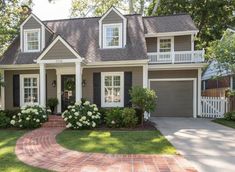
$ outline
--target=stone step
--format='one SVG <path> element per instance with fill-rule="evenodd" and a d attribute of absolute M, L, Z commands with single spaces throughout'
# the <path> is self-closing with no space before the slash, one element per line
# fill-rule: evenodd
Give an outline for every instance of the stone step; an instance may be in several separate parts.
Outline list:
<path fill-rule="evenodd" d="M 44 128 L 52 128 L 61 127 L 65 127 L 66 125 L 66 124 L 62 117 L 61 116 L 51 115 L 50 115 L 48 120 L 49 121 L 45 123 L 41 126 Z"/>

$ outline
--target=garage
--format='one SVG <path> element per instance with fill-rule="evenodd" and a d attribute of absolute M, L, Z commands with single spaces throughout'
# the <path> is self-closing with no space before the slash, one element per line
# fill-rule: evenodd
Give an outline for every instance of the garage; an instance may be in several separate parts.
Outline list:
<path fill-rule="evenodd" d="M 191 78 L 183 79 L 178 78 L 176 79 L 151 79 L 149 80 L 150 88 L 156 91 L 157 95 L 157 107 L 155 111 L 151 113 L 152 118 L 153 117 L 192 117 L 195 112 L 196 102 L 196 88 L 195 83 L 196 85 L 196 81 L 194 78 L 190 79 Z"/>

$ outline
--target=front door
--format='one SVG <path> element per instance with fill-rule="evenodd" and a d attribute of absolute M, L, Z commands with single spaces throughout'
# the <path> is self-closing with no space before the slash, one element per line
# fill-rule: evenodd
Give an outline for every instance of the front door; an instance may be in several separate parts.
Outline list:
<path fill-rule="evenodd" d="M 61 98 L 62 102 L 61 103 L 62 106 L 61 109 L 63 113 L 67 108 L 70 105 L 75 103 L 75 75 L 61 75 L 61 89 L 62 89 L 61 91 L 62 95 L 61 93 Z"/>

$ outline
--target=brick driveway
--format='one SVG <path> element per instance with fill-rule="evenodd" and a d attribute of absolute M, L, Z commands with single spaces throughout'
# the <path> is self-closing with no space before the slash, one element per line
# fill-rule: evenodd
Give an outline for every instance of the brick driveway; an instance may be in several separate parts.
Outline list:
<path fill-rule="evenodd" d="M 63 147 L 56 143 L 56 135 L 61 132 L 62 132 L 64 128 L 40 128 L 27 133 L 18 140 L 16 146 L 15 151 L 18 158 L 25 163 L 29 165 L 41 168 L 55 171 L 98 172 L 123 172 L 127 171 L 136 172 L 196 172 L 196 171 L 187 160 L 180 156 L 174 155 L 116 155 L 96 153 L 83 153 L 76 151 L 69 150 Z"/>

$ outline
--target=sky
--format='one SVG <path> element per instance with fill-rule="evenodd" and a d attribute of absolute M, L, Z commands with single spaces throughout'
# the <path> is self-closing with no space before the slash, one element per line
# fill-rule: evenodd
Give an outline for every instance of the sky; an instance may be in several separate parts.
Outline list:
<path fill-rule="evenodd" d="M 47 20 L 60 19 L 69 18 L 70 11 L 71 7 L 71 4 L 72 0 L 56 0 L 55 2 L 49 3 L 48 0 L 33 0 L 34 6 L 33 4 L 32 12 L 41 20 Z"/>

